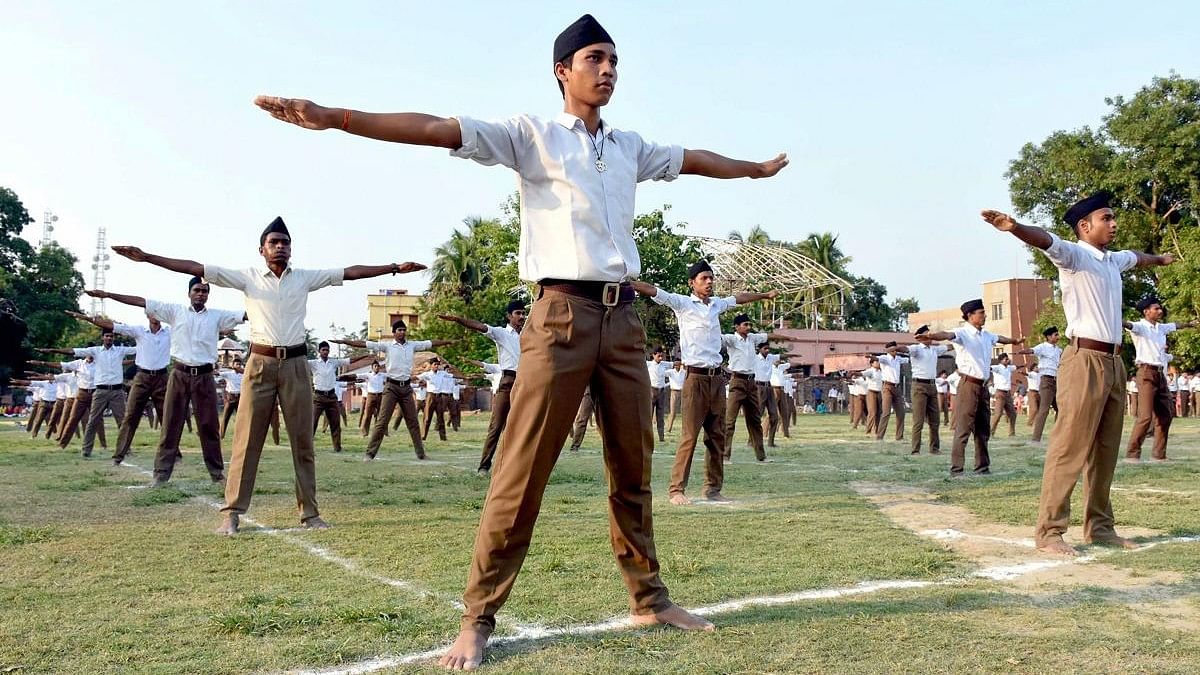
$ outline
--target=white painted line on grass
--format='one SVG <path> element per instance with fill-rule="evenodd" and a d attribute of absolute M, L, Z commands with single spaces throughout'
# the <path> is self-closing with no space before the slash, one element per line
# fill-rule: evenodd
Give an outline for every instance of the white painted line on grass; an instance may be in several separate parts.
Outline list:
<path fill-rule="evenodd" d="M 918 532 L 919 535 L 941 540 L 953 540 L 972 539 L 988 541 L 1022 547 L 1031 548 L 1035 548 L 1035 542 L 1031 539 L 1010 539 L 999 537 L 973 534 L 954 529 L 936 529 Z"/>
<path fill-rule="evenodd" d="M 1153 488 L 1135 488 L 1115 487 L 1110 488 L 1115 491 L 1139 493 L 1162 494 L 1180 496 L 1193 496 L 1194 492 L 1168 490 Z"/>

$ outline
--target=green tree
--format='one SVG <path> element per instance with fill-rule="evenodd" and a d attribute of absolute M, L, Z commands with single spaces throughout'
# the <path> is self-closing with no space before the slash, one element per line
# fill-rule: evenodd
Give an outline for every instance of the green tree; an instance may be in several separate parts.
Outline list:
<path fill-rule="evenodd" d="M 847 267 L 853 259 L 845 255 L 838 245 L 839 236 L 831 232 L 811 233 L 802 241 L 788 246 L 804 255 L 835 275 L 844 278 L 849 276 Z"/>
<path fill-rule="evenodd" d="M 900 331 L 906 331 L 913 327 L 907 326 L 907 319 L 909 314 L 919 312 L 920 306 L 916 298 L 908 297 L 910 298 L 898 298 L 892 302 L 891 307 L 894 316 L 892 322 L 891 330 Z"/>
<path fill-rule="evenodd" d="M 662 208 L 635 217 L 633 235 L 640 254 L 642 269 L 639 279 L 674 293 L 688 293 L 687 268 L 702 257 L 698 244 L 678 231 L 687 225 L 683 223 L 668 224 L 665 217 L 671 206 L 665 204 Z M 673 312 L 668 308 L 643 298 L 637 301 L 635 307 L 646 331 L 648 348 L 658 345 L 672 346 L 678 344 L 678 329 Z"/>
<path fill-rule="evenodd" d="M 4 283 L 6 272 L 17 270 L 18 266 L 27 262 L 33 251 L 33 247 L 20 236 L 24 228 L 34 221 L 17 195 L 10 189 L 0 186 L 0 286 Z"/>
<path fill-rule="evenodd" d="M 845 315 L 845 325 L 848 330 L 883 331 L 893 330 L 896 322 L 896 310 L 886 300 L 887 290 L 885 286 L 872 278 L 868 277 L 857 278 L 852 276 L 849 280 L 854 286 L 846 300 Z"/>

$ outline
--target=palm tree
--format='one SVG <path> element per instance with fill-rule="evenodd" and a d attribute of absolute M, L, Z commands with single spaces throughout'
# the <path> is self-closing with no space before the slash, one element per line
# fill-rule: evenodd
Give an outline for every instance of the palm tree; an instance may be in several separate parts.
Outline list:
<path fill-rule="evenodd" d="M 829 232 L 822 233 L 810 233 L 806 239 L 795 245 L 796 250 L 839 277 L 845 278 L 848 274 L 846 269 L 852 258 L 845 255 L 840 249 L 837 244 L 839 236 Z"/>
<path fill-rule="evenodd" d="M 473 293 L 487 286 L 489 280 L 487 272 L 478 262 L 477 243 L 472 235 L 473 223 L 467 220 L 468 233 L 455 229 L 448 240 L 434 250 L 435 258 L 429 272 L 433 286 L 445 292 L 453 293 L 469 301 Z"/>

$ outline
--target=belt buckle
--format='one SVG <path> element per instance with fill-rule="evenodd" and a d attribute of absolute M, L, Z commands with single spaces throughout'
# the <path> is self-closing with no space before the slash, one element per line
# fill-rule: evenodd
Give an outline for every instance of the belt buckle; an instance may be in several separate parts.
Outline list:
<path fill-rule="evenodd" d="M 602 292 L 602 297 L 601 301 L 604 306 L 611 307 L 615 307 L 618 303 L 620 296 L 620 284 L 617 282 L 609 282 L 604 284 Z"/>
<path fill-rule="evenodd" d="M 275 358 L 278 360 L 286 360 L 287 356 L 287 346 L 274 346 L 275 354 Z"/>
<path fill-rule="evenodd" d="M 199 376 L 199 367 L 189 366 L 187 369 L 190 376 Z"/>

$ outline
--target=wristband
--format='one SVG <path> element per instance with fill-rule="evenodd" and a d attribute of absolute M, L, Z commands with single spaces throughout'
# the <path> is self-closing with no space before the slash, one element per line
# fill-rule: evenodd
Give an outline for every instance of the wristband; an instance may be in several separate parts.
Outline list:
<path fill-rule="evenodd" d="M 352 113 L 348 108 L 344 113 L 342 122 L 341 126 L 341 130 L 348 131 L 348 128 Z"/>

